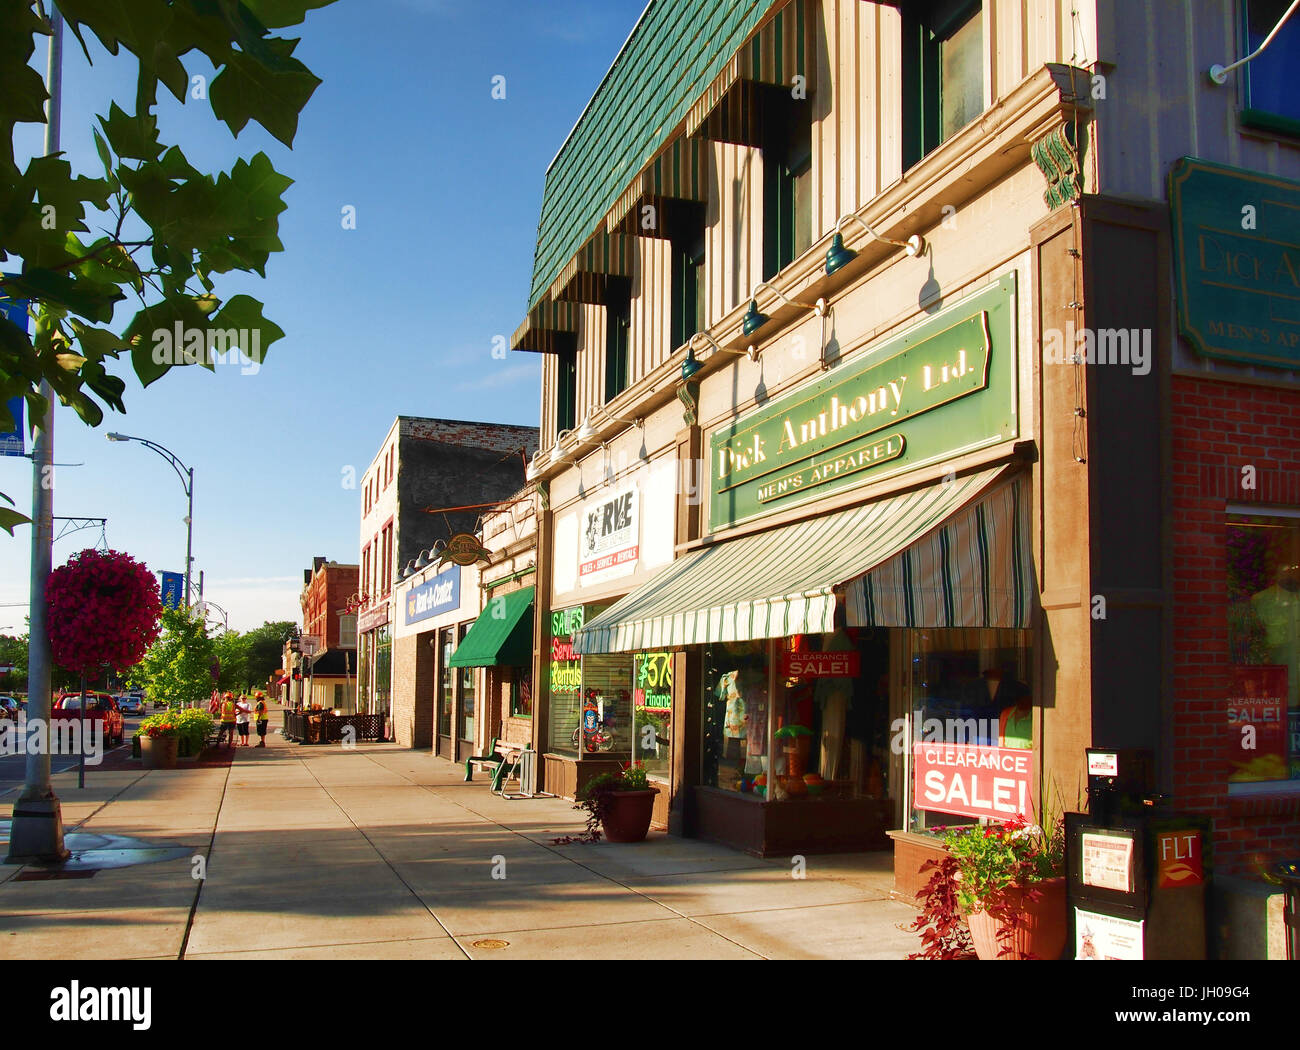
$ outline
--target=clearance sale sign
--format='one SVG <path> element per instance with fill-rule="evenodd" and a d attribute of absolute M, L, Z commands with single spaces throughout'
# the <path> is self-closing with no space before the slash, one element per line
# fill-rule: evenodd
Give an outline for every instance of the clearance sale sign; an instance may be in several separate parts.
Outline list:
<path fill-rule="evenodd" d="M 914 804 L 916 808 L 963 816 L 1005 819 L 1021 814 L 1033 818 L 1033 754 L 1032 750 L 991 746 L 916 742 L 914 746 Z"/>

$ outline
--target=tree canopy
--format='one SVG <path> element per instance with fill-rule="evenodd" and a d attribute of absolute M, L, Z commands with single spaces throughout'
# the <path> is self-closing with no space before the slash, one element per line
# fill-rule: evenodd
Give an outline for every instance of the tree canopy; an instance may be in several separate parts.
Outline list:
<path fill-rule="evenodd" d="M 240 271 L 264 276 L 270 254 L 283 249 L 277 231 L 285 191 L 291 183 L 261 151 L 214 175 L 193 167 L 178 146 L 161 142 L 155 110 L 160 87 L 184 105 L 205 107 L 236 136 L 252 121 L 291 148 L 301 112 L 321 81 L 293 54 L 300 40 L 273 32 L 302 23 L 308 10 L 328 6 L 328 0 L 57 0 L 71 35 L 90 61 L 92 35 L 114 61 L 136 60 L 135 98 L 122 105 L 111 99 L 90 131 L 103 173 L 77 174 L 61 154 L 34 157 L 23 166 L 14 151 L 14 131 L 19 124 L 45 124 L 46 84 L 32 63 L 38 40 L 50 34 L 49 12 L 43 0 L 10 0 L 0 15 L 0 128 L 0 217 L 0 296 L 29 302 L 32 335 L 0 314 L 0 433 L 15 427 L 5 402 L 22 395 L 34 421 L 44 414 L 41 380 L 89 426 L 101 423 L 105 407 L 124 413 L 126 384 L 113 367 L 124 356 L 145 387 L 179 364 L 214 368 L 216 353 L 230 350 L 228 332 L 242 333 L 240 351 L 258 362 L 284 331 L 263 315 L 263 303 L 243 293 L 222 299 L 216 287 L 219 275 Z M 0 504 L 0 527 L 10 532 L 28 518 Z M 210 82 L 189 73 L 201 54 L 216 71 Z M 163 346 L 158 333 L 184 333 L 184 346 Z M 131 319 L 122 325 L 117 306 L 134 299 Z"/>

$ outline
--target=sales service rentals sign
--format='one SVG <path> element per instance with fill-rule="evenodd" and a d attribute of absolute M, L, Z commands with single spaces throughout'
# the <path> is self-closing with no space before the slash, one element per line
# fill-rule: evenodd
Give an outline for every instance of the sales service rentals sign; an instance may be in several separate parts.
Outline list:
<path fill-rule="evenodd" d="M 631 574 L 639 557 L 639 493 L 634 485 L 586 504 L 582 513 L 579 542 L 579 583 L 587 585 Z"/>

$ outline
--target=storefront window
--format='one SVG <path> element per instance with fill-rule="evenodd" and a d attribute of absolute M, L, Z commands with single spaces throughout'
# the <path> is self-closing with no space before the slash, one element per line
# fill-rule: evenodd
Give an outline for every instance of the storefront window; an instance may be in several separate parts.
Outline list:
<path fill-rule="evenodd" d="M 510 712 L 513 717 L 532 717 L 532 683 L 531 668 L 512 668 L 511 693 L 511 703 Z"/>
<path fill-rule="evenodd" d="M 582 659 L 572 652 L 572 634 L 583 625 L 583 609 L 577 608 L 554 611 L 551 615 L 551 650 L 548 664 L 550 708 L 549 731 L 549 748 L 553 753 L 576 757 L 578 753 L 578 729 L 582 698 Z"/>
<path fill-rule="evenodd" d="M 454 670 L 448 665 L 456 646 L 454 628 L 444 628 L 439 632 L 440 650 L 438 698 L 439 696 L 438 723 L 438 735 L 448 737 L 451 733 L 451 721 L 454 698 Z"/>
<path fill-rule="evenodd" d="M 911 829 L 973 822 L 983 818 L 1009 819 L 1021 813 L 1033 817 L 1035 786 L 1032 779 L 1033 699 L 1028 683 L 1031 676 L 1030 632 L 1010 629 L 944 628 L 911 631 L 910 731 Z"/>
<path fill-rule="evenodd" d="M 375 667 L 375 698 L 372 714 L 388 714 L 390 710 L 391 678 L 391 635 L 389 626 L 384 626 L 375 632 L 376 644 Z"/>
<path fill-rule="evenodd" d="M 1236 795 L 1276 790 L 1282 780 L 1300 790 L 1300 746 L 1300 519 L 1268 515 L 1231 515 L 1227 527 L 1228 640 L 1231 666 L 1230 694 L 1226 705 L 1229 792 Z"/>
<path fill-rule="evenodd" d="M 471 667 L 459 668 L 461 681 L 460 685 L 461 701 L 459 716 L 459 731 L 460 739 L 473 742 L 475 738 L 475 668 Z M 472 624 L 462 624 L 459 629 L 459 640 L 462 644 Z"/>
<path fill-rule="evenodd" d="M 358 657 L 358 694 L 359 710 L 367 710 L 371 695 L 370 675 L 373 662 L 370 655 L 373 633 L 366 633 L 359 638 Z"/>
<path fill-rule="evenodd" d="M 769 699 L 768 694 L 769 661 L 767 641 L 712 645 L 704 651 L 703 744 L 703 782 L 705 786 L 740 792 L 761 799 L 767 796 L 769 767 L 768 744 Z"/>
<path fill-rule="evenodd" d="M 579 730 L 583 754 L 595 756 L 630 751 L 632 726 L 632 657 L 626 654 L 584 656 L 582 663 L 583 702 L 579 727 L 572 736 L 572 746 L 577 748 Z"/>
<path fill-rule="evenodd" d="M 672 654 L 666 652 L 638 653 L 634 659 L 632 759 L 642 763 L 649 776 L 665 781 L 670 780 L 671 723 L 672 719 L 673 675 Z"/>

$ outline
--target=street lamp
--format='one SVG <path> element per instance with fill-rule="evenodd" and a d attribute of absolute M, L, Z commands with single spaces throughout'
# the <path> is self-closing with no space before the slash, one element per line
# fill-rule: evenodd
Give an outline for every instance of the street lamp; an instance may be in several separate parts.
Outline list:
<path fill-rule="evenodd" d="M 106 435 L 109 441 L 117 442 L 136 441 L 154 450 L 169 462 L 182 482 L 188 501 L 188 510 L 184 521 L 187 526 L 187 543 L 185 573 L 185 585 L 186 607 L 190 607 L 191 587 L 193 483 L 194 469 L 185 466 L 176 455 L 164 447 L 147 439 L 111 432 Z"/>

